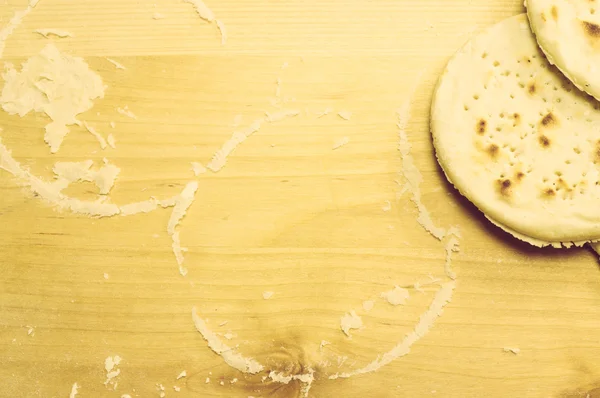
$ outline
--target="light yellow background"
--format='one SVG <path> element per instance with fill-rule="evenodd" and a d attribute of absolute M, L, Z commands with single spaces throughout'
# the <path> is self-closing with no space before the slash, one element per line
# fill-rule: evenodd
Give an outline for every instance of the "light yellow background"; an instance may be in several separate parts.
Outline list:
<path fill-rule="evenodd" d="M 4 59 L 17 64 L 40 51 L 48 40 L 31 32 L 41 27 L 69 30 L 74 38 L 54 40 L 62 51 L 85 58 L 108 86 L 105 97 L 81 117 L 105 135 L 113 131 L 118 148 L 101 151 L 92 135 L 74 126 L 59 153 L 52 156 L 43 141 L 44 115 L 9 116 L 1 112 L 2 140 L 33 173 L 49 178 L 55 160 L 108 159 L 123 170 L 110 197 L 116 204 L 178 194 L 193 177 L 190 161 L 206 162 L 234 131 L 233 120 L 240 113 L 243 127 L 270 110 L 278 76 L 286 108 L 302 109 L 302 116 L 265 126 L 236 150 L 221 173 L 201 175 L 197 197 L 180 229 L 190 275 L 180 276 L 165 227 L 171 210 L 125 218 L 93 219 L 57 212 L 21 188 L 7 172 L 0 173 L 0 397 L 67 397 L 74 381 L 81 385 L 79 397 L 158 396 L 157 384 L 163 384 L 168 396 L 197 397 L 298 396 L 299 384 L 279 385 L 237 373 L 212 352 L 192 324 L 191 309 L 195 305 L 214 331 L 235 335 L 229 343 L 273 370 L 288 373 L 316 369 L 311 397 L 482 397 L 582 397 L 600 385 L 600 277 L 596 257 L 587 250 L 538 250 L 518 242 L 492 226 L 445 182 L 433 158 L 427 115 L 433 87 L 445 63 L 473 32 L 524 10 L 519 0 L 438 0 L 206 1 L 228 28 L 229 42 L 222 47 L 217 29 L 199 18 L 188 3 L 163 0 L 43 0 L 8 40 Z M 458 225 L 462 232 L 461 251 L 453 262 L 459 279 L 454 298 L 428 334 L 414 345 L 410 354 L 371 374 L 346 380 L 327 381 L 327 375 L 363 366 L 393 347 L 411 329 L 433 298 L 434 286 L 421 293 L 412 291 L 407 306 L 393 307 L 377 296 L 395 285 L 427 280 L 429 275 L 443 277 L 444 247 L 416 224 L 416 212 L 407 192 L 397 200 L 401 181 L 396 112 L 417 84 L 408 132 L 417 164 L 423 175 L 423 201 L 440 227 Z M 123 357 L 117 391 L 105 388 L 104 359 L 111 354 Z M 348 338 L 339 330 L 340 316 L 353 308 L 361 315 L 366 327 Z M 0 8 L 3 25 L 25 4 L 24 0 L 11 0 Z M 94 199 L 93 184 L 82 184 L 67 191 L 81 198 Z M 137 121 L 118 115 L 114 108 L 127 105 L 138 117 Z M 333 143 L 347 136 L 350 143 L 333 152 Z M 341 109 L 354 113 L 348 122 L 334 114 Z M 362 309 L 363 300 L 377 300 L 371 313 Z M 118 71 L 104 57 L 119 61 L 128 68 Z M 315 115 L 329 107 L 336 111 L 320 119 Z M 503 352 L 504 347 L 520 347 L 520 355 Z M 262 291 L 274 291 L 272 299 L 263 300 Z M 184 368 L 189 377 L 174 381 Z M 393 204 L 390 212 L 382 211 L 387 200 Z M 321 339 L 333 343 L 319 351 Z M 154 21 L 154 12 L 167 18 Z"/>

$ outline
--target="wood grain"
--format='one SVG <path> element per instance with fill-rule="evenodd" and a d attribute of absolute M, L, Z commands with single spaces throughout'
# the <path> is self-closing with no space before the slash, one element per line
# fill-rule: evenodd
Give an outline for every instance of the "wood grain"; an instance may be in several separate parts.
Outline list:
<path fill-rule="evenodd" d="M 235 115 L 242 115 L 242 125 L 275 110 L 271 103 L 279 76 L 284 107 L 302 110 L 298 117 L 267 125 L 236 149 L 221 172 L 200 175 L 198 196 L 180 227 L 189 276 L 179 275 L 166 227 L 170 209 L 127 218 L 91 219 L 55 211 L 16 183 L 9 174 L 0 171 L 0 376 L 2 397 L 67 397 L 74 381 L 81 385 L 79 397 L 159 396 L 158 384 L 164 385 L 168 396 L 197 397 L 298 396 L 300 384 L 280 385 L 237 373 L 214 354 L 193 326 L 190 309 L 195 305 L 214 331 L 234 335 L 226 342 L 280 372 L 317 371 L 310 397 L 518 396 L 523 397 L 582 397 L 600 386 L 600 279 L 596 257 L 586 250 L 537 250 L 516 241 L 489 224 L 445 182 L 435 162 L 428 132 L 428 107 L 435 82 L 446 61 L 474 31 L 522 11 L 521 1 L 495 0 L 257 1 L 227 0 L 207 3 L 228 28 L 229 42 L 222 47 L 216 27 L 201 20 L 189 5 L 179 1 L 43 0 L 8 40 L 4 59 L 18 64 L 39 51 L 48 40 L 32 33 L 37 28 L 61 28 L 75 37 L 56 41 L 61 50 L 85 58 L 108 86 L 106 97 L 81 117 L 103 133 L 114 132 L 118 149 L 101 151 L 91 134 L 73 127 L 58 155 L 51 155 L 42 140 L 45 117 L 38 114 L 22 118 L 0 114 L 3 142 L 36 174 L 51 179 L 51 166 L 58 160 L 109 159 L 123 170 L 110 197 L 118 204 L 178 194 L 194 178 L 189 162 L 206 162 L 232 133 Z M 434 286 L 412 293 L 406 306 L 393 307 L 378 297 L 382 291 L 443 274 L 445 248 L 420 227 L 408 193 L 397 199 L 400 163 L 396 112 L 417 84 L 408 131 L 417 165 L 423 174 L 422 198 L 438 226 L 458 225 L 462 232 L 461 251 L 453 262 L 459 280 L 453 299 L 430 332 L 413 347 L 410 354 L 369 375 L 343 380 L 326 380 L 329 374 L 363 366 L 390 349 L 412 329 L 433 298 Z M 104 359 L 111 354 L 123 357 L 117 391 L 105 388 Z M 366 324 L 349 339 L 340 330 L 340 316 L 354 308 Z M 24 2 L 13 0 L 0 7 L 4 24 Z M 90 186 L 84 184 L 67 191 L 74 196 L 93 199 Z M 139 117 L 136 121 L 119 115 L 115 108 L 127 105 Z M 104 57 L 109 56 L 128 67 L 118 71 Z M 340 109 L 353 112 L 349 122 L 335 115 Z M 363 300 L 376 300 L 371 312 L 362 310 Z M 334 142 L 348 136 L 348 144 L 334 151 Z M 330 106 L 335 112 L 319 119 L 315 116 Z M 520 348 L 520 355 L 503 352 L 504 347 Z M 184 368 L 189 377 L 174 380 Z M 167 18 L 153 21 L 154 11 Z M 319 350 L 322 339 L 333 343 Z M 275 292 L 267 301 L 263 291 Z M 392 210 L 382 211 L 388 200 Z"/>

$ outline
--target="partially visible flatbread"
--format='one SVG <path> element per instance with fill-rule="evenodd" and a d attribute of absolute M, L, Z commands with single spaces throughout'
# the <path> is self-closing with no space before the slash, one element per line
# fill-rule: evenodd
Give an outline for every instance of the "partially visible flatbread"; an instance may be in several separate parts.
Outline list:
<path fill-rule="evenodd" d="M 431 109 L 431 128 L 438 160 L 450 182 L 490 219 L 518 238 L 537 245 L 570 246 L 600 240 L 600 103 L 576 88 L 555 68 L 551 66 L 541 52 L 529 27 L 527 17 L 523 14 L 503 21 L 475 37 L 460 50 L 449 63 L 438 84 Z"/>
<path fill-rule="evenodd" d="M 530 22 L 539 44 L 551 63 L 555 65 L 578 87 L 600 100 L 600 0 L 526 0 L 527 11 Z"/>

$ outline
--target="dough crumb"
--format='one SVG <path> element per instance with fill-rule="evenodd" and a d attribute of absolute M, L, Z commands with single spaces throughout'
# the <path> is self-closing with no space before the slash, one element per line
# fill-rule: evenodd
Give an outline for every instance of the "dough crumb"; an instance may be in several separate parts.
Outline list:
<path fill-rule="evenodd" d="M 266 291 L 262 293 L 263 298 L 266 300 L 271 298 L 274 294 L 274 292 L 270 291 Z"/>
<path fill-rule="evenodd" d="M 505 352 L 509 353 L 509 352 L 514 354 L 515 355 L 519 355 L 521 351 L 519 348 L 513 347 L 504 347 L 503 350 Z"/>
<path fill-rule="evenodd" d="M 334 150 L 338 149 L 344 146 L 349 143 L 349 139 L 348 137 L 344 137 L 335 142 L 332 148 Z"/>
<path fill-rule="evenodd" d="M 86 130 L 95 137 L 98 142 L 99 142 L 101 149 L 106 149 L 107 145 L 107 143 L 103 136 L 100 134 L 92 127 L 86 122 L 84 120 L 83 124 Z"/>
<path fill-rule="evenodd" d="M 153 15 L 153 19 L 156 20 L 158 20 L 166 18 L 165 15 L 157 12 L 156 11 Z"/>
<path fill-rule="evenodd" d="M 388 199 L 384 204 L 382 208 L 383 211 L 386 212 L 390 211 L 392 208 L 391 202 Z"/>
<path fill-rule="evenodd" d="M 205 381 L 206 384 L 210 383 L 210 379 L 208 376 Z"/>
<path fill-rule="evenodd" d="M 178 386 L 173 386 L 174 391 L 176 392 L 180 392 L 181 390 L 182 389 Z"/>
<path fill-rule="evenodd" d="M 346 120 L 350 120 L 352 116 L 352 112 L 347 110 L 342 110 L 338 112 L 338 116 L 343 119 Z"/>
<path fill-rule="evenodd" d="M 371 300 L 367 300 L 362 303 L 363 309 L 367 312 L 371 311 L 374 307 L 375 301 Z"/>
<path fill-rule="evenodd" d="M 111 386 L 113 390 L 116 390 L 118 382 L 114 379 L 120 374 L 120 369 L 117 368 L 120 363 L 122 359 L 120 356 L 116 355 L 112 357 L 110 356 L 105 359 L 105 363 L 106 379 L 104 384 L 107 388 Z"/>
<path fill-rule="evenodd" d="M 110 122 L 110 126 L 113 130 L 116 126 L 116 125 L 114 121 L 112 121 Z"/>
<path fill-rule="evenodd" d="M 218 29 L 220 33 L 221 37 L 221 44 L 224 45 L 226 44 L 227 40 L 227 31 L 224 23 L 220 20 L 216 20 L 215 22 Z"/>
<path fill-rule="evenodd" d="M 27 331 L 27 335 L 30 336 L 34 336 L 35 334 L 35 328 L 30 326 L 24 326 L 28 329 Z"/>
<path fill-rule="evenodd" d="M 104 273 L 103 276 L 105 280 L 108 280 L 109 278 L 109 274 L 108 273 Z"/>
<path fill-rule="evenodd" d="M 329 114 L 333 111 L 331 107 L 330 109 L 329 107 L 327 108 L 316 116 L 318 118 L 320 118 Z"/>
<path fill-rule="evenodd" d="M 110 147 L 114 149 L 116 148 L 116 141 L 113 134 L 111 133 L 110 133 L 107 138 L 107 142 Z"/>
<path fill-rule="evenodd" d="M 351 337 L 350 330 L 353 329 L 358 329 L 363 327 L 362 319 L 358 316 L 354 310 L 350 311 L 341 317 L 340 326 L 341 329 L 346 336 Z"/>
<path fill-rule="evenodd" d="M 215 16 L 214 14 L 206 5 L 202 0 L 182 0 L 186 3 L 188 3 L 193 6 L 200 17 L 201 18 L 209 22 L 213 22 L 215 20 Z"/>
<path fill-rule="evenodd" d="M 110 58 L 106 58 L 108 62 L 109 62 L 114 65 L 116 69 L 124 70 L 127 68 L 120 63 Z"/>
<path fill-rule="evenodd" d="M 70 393 L 69 398 L 75 398 L 78 393 L 78 390 L 80 387 L 76 381 L 72 386 L 72 388 Z"/>
<path fill-rule="evenodd" d="M 410 296 L 409 291 L 406 289 L 397 286 L 392 290 L 381 293 L 381 298 L 387 300 L 389 304 L 396 306 L 399 305 L 404 305 Z"/>
<path fill-rule="evenodd" d="M 187 374 L 186 370 L 184 370 L 175 378 L 178 380 L 187 376 Z"/>
<path fill-rule="evenodd" d="M 134 113 L 129 110 L 128 106 L 126 106 L 123 108 L 117 107 L 117 112 L 122 115 L 128 117 L 132 119 L 137 119 L 137 117 Z"/>

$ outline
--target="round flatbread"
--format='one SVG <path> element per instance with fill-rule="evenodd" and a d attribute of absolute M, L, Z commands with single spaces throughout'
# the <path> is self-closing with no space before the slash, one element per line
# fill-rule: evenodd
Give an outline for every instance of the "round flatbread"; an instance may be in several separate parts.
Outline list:
<path fill-rule="evenodd" d="M 554 67 L 550 65 L 539 49 L 529 27 L 527 17 L 523 14 L 505 20 L 476 36 L 451 59 L 438 83 L 431 108 L 431 127 L 437 158 L 449 181 L 496 224 L 521 239 L 540 245 L 579 245 L 600 239 L 600 103 L 576 88 Z"/>
<path fill-rule="evenodd" d="M 555 65 L 578 87 L 600 100 L 600 0 L 526 0 L 527 13 L 534 33 L 540 46 L 551 63 Z"/>

